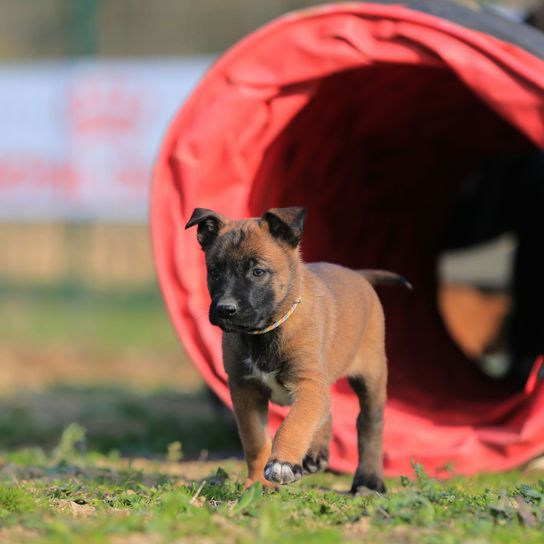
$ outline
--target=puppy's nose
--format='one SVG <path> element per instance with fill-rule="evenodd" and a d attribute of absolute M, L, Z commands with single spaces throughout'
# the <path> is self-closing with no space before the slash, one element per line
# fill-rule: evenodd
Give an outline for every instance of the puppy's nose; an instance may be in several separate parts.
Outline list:
<path fill-rule="evenodd" d="M 234 300 L 225 300 L 218 303 L 216 308 L 219 315 L 221 318 L 231 317 L 237 313 L 238 307 Z"/>

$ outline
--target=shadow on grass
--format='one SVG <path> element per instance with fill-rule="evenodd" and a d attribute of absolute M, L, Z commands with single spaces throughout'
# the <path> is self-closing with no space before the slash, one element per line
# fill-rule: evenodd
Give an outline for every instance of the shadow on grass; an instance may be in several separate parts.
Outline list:
<path fill-rule="evenodd" d="M 241 450 L 232 413 L 212 400 L 209 392 L 185 393 L 170 391 L 147 393 L 117 387 L 107 388 L 102 387 L 78 388 L 71 386 L 57 386 L 38 393 L 25 392 L 0 397 L 0 450 L 28 447 L 38 447 L 48 451 L 56 445 L 64 429 L 71 423 L 77 423 L 87 430 L 85 446 L 88 450 L 106 453 L 116 449 L 123 456 L 164 456 L 170 444 L 176 441 L 181 442 L 184 459 L 194 459 L 204 455 L 214 459 L 237 455 Z"/>

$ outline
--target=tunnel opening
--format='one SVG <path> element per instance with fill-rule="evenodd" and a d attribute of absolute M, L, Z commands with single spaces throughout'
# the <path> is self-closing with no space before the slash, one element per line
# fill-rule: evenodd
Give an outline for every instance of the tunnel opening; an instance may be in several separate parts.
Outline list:
<path fill-rule="evenodd" d="M 506 398 L 514 389 L 510 383 L 491 379 L 474 364 L 453 340 L 446 327 L 437 302 L 438 293 L 437 260 L 442 250 L 451 209 L 464 182 L 481 164 L 505 155 L 529 152 L 536 148 L 529 140 L 484 103 L 451 72 L 443 68 L 388 64 L 343 71 L 324 78 L 314 90 L 308 104 L 292 119 L 267 150 L 255 177 L 250 202 L 254 216 L 271 207 L 305 204 L 309 211 L 302 248 L 305 260 L 334 262 L 352 268 L 383 268 L 401 273 L 414 284 L 414 293 L 382 288 L 380 294 L 385 304 L 388 334 L 387 342 L 390 365 L 390 400 L 440 419 L 441 411 L 451 418 L 451 405 L 457 406 L 459 422 L 469 423 L 486 416 L 474 407 L 474 403 Z"/>

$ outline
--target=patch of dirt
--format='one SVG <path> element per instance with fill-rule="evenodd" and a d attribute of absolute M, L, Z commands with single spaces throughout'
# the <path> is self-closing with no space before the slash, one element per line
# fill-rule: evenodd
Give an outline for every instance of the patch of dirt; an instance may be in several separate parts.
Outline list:
<path fill-rule="evenodd" d="M 63 499 L 56 499 L 52 503 L 54 507 L 58 508 L 61 512 L 70 514 L 75 517 L 80 518 L 85 518 L 93 516 L 96 514 L 96 509 L 94 506 L 87 504 L 80 504 L 74 501 Z"/>
<path fill-rule="evenodd" d="M 355 522 L 346 524 L 344 527 L 343 534 L 344 538 L 352 540 L 358 540 L 364 538 L 370 530 L 371 523 L 370 522 L 370 518 L 366 517 L 362 517 Z"/>
<path fill-rule="evenodd" d="M 185 482 L 189 482 L 207 479 L 212 479 L 216 473 L 218 468 L 221 467 L 227 471 L 230 479 L 241 481 L 244 463 L 238 459 L 234 458 L 210 461 L 192 461 L 172 462 L 153 460 L 142 458 L 135 458 L 130 460 L 122 460 L 114 464 L 115 468 L 126 470 L 130 468 L 134 470 L 140 470 L 145 474 L 158 474 L 178 477 Z M 104 467 L 112 467 L 112 461 L 104 461 Z M 102 463 L 98 462 L 99 467 Z"/>
<path fill-rule="evenodd" d="M 18 525 L 8 527 L 0 527 L 0 544 L 12 544 L 16 542 L 23 542 L 29 540 L 36 539 L 40 534 L 35 530 L 31 529 Z"/>
<path fill-rule="evenodd" d="M 160 535 L 155 533 L 129 533 L 131 534 L 116 535 L 112 536 L 109 541 L 112 544 L 162 544 L 164 541 Z"/>

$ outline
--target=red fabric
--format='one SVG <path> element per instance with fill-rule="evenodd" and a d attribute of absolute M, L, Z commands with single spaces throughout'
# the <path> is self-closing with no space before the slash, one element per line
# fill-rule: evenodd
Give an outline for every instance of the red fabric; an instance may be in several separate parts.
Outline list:
<path fill-rule="evenodd" d="M 448 462 L 460 473 L 505 469 L 519 465 L 544 451 L 544 389 L 534 373 L 524 393 L 517 393 L 481 374 L 450 339 L 437 309 L 435 267 L 441 234 L 451 201 L 461 181 L 481 159 L 503 152 L 544 146 L 544 67 L 542 61 L 515 47 L 488 36 L 400 6 L 364 4 L 338 4 L 286 15 L 246 38 L 225 54 L 213 67 L 175 118 L 163 143 L 155 173 L 152 196 L 152 235 L 160 284 L 175 328 L 187 351 L 209 385 L 227 405 L 231 406 L 221 359 L 220 330 L 209 325 L 204 260 L 193 233 L 182 228 L 195 207 L 211 208 L 234 217 L 256 216 L 272 206 L 304 205 L 310 210 L 302 248 L 306 261 L 325 260 L 353 267 L 381 267 L 404 273 L 417 288 L 412 295 L 396 288 L 381 292 L 387 316 L 390 380 L 385 432 L 385 465 L 387 475 L 409 474 L 411 459 L 422 462 L 431 473 L 441 475 Z M 333 387 L 334 437 L 331 452 L 331 468 L 342 471 L 355 469 L 357 400 L 343 380 Z M 271 431 L 275 430 L 287 411 L 271 404 Z"/>

